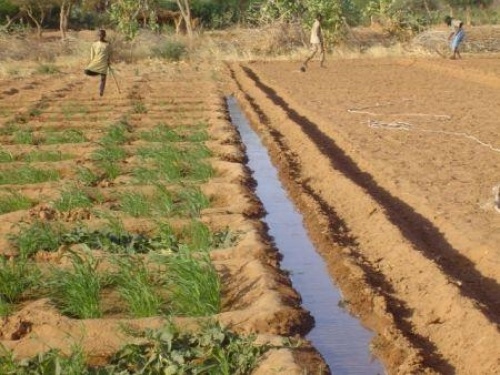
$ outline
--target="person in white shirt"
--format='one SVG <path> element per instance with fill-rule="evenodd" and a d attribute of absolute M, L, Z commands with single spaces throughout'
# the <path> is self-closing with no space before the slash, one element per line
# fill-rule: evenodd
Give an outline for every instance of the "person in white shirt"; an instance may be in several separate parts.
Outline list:
<path fill-rule="evenodd" d="M 101 78 L 99 89 L 99 94 L 101 97 L 103 96 L 106 83 L 107 74 L 110 67 L 111 51 L 110 43 L 106 39 L 106 31 L 101 29 L 99 32 L 99 40 L 92 44 L 91 49 L 90 63 L 84 71 L 86 75 L 93 76 L 99 75 Z"/>
<path fill-rule="evenodd" d="M 321 14 L 317 14 L 317 15 L 311 29 L 311 35 L 310 39 L 311 49 L 311 54 L 307 58 L 302 65 L 300 69 L 304 73 L 306 70 L 309 62 L 319 51 L 320 65 L 322 67 L 324 67 L 325 53 L 324 48 L 324 44 L 321 26 L 322 16 Z"/>

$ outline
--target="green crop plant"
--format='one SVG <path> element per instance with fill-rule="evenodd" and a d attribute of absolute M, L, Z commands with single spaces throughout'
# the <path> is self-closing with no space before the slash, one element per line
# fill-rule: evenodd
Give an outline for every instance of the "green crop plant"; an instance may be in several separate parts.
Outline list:
<path fill-rule="evenodd" d="M 96 150 L 92 153 L 92 160 L 94 160 L 97 165 L 101 165 L 102 163 L 111 162 L 115 162 L 120 161 L 126 158 L 127 154 L 125 150 L 121 147 L 113 144 L 104 144 L 103 147 Z"/>
<path fill-rule="evenodd" d="M 15 161 L 15 159 L 13 155 L 8 151 L 4 150 L 0 150 L 0 163 L 9 163 Z"/>
<path fill-rule="evenodd" d="M 119 267 L 118 272 L 114 277 L 120 295 L 127 304 L 129 312 L 135 317 L 148 317 L 162 314 L 165 310 L 165 298 L 160 294 L 161 287 L 165 285 L 168 275 L 159 269 L 155 270 L 151 270 L 151 266 L 143 260 L 130 257 L 121 257 L 116 259 L 116 261 Z"/>
<path fill-rule="evenodd" d="M 133 100 L 132 107 L 133 105 L 132 113 L 139 114 L 146 114 L 148 111 L 145 105 L 142 101 L 138 100 L 134 101 Z"/>
<path fill-rule="evenodd" d="M 34 223 L 21 225 L 18 233 L 9 236 L 9 240 L 14 247 L 18 250 L 21 256 L 27 258 L 39 251 L 57 251 L 61 242 L 62 228 L 60 224 L 40 221 L 35 221 Z"/>
<path fill-rule="evenodd" d="M 201 210 L 209 207 L 210 201 L 208 197 L 206 197 L 198 187 L 186 187 L 176 196 L 175 203 L 176 211 L 182 215 L 187 215 L 193 217 L 197 217 L 201 214 Z"/>
<path fill-rule="evenodd" d="M 77 102 L 70 102 L 63 104 L 61 111 L 66 119 L 70 119 L 73 115 L 78 114 L 87 114 L 89 113 L 89 109 L 85 106 Z"/>
<path fill-rule="evenodd" d="M 170 214 L 173 209 L 173 203 L 171 194 L 163 185 L 157 185 L 155 193 L 151 196 L 138 192 L 131 192 L 123 193 L 120 197 L 120 204 L 121 210 L 135 217 L 156 216 L 165 216 Z"/>
<path fill-rule="evenodd" d="M 201 124 L 194 127 L 178 127 L 174 128 L 160 122 L 153 130 L 141 133 L 140 138 L 145 141 L 152 142 L 203 142 L 208 140 L 208 134 L 206 131 L 206 124 Z"/>
<path fill-rule="evenodd" d="M 102 179 L 102 177 L 100 176 L 95 172 L 89 168 L 81 166 L 77 166 L 77 178 L 78 182 L 79 182 L 85 186 L 94 186 L 98 184 Z"/>
<path fill-rule="evenodd" d="M 43 142 L 45 144 L 55 144 L 76 143 L 83 143 L 88 141 L 82 131 L 74 129 L 70 129 L 60 132 L 46 132 Z"/>
<path fill-rule="evenodd" d="M 21 210 L 25 210 L 31 208 L 36 202 L 24 196 L 20 193 L 12 190 L 10 190 L 3 193 L 3 191 L 0 195 L 0 214 L 4 214 L 7 213 Z"/>
<path fill-rule="evenodd" d="M 30 166 L 20 166 L 20 167 L 13 169 L 4 170 L 0 171 L 0 185 L 11 184 L 15 184 L 19 185 L 24 184 L 29 184 L 40 183 L 50 181 L 57 181 L 59 178 L 59 172 L 52 170 L 46 170 L 34 168 Z"/>
<path fill-rule="evenodd" d="M 76 208 L 86 208 L 91 207 L 94 203 L 92 199 L 85 191 L 80 188 L 76 186 L 71 187 L 67 188 L 61 192 L 61 196 L 58 200 L 54 202 L 54 207 L 61 211 L 69 211 Z"/>
<path fill-rule="evenodd" d="M 183 228 L 181 236 L 183 243 L 187 244 L 192 251 L 205 251 L 210 249 L 212 244 L 212 234 L 207 226 L 203 223 L 198 220 L 193 220 L 190 224 Z"/>
<path fill-rule="evenodd" d="M 143 217 L 150 216 L 152 212 L 153 205 L 146 194 L 139 192 L 128 192 L 121 194 L 119 199 L 120 203 L 120 210 L 134 217 Z"/>
<path fill-rule="evenodd" d="M 109 144 L 113 144 L 117 145 L 126 143 L 128 141 L 128 137 L 126 133 L 128 132 L 128 128 L 126 123 L 120 122 L 112 125 L 109 129 L 105 136 L 101 138 L 100 142 L 105 145 Z"/>
<path fill-rule="evenodd" d="M 32 130 L 19 130 L 13 133 L 13 142 L 16 144 L 22 144 L 26 145 L 30 144 L 32 145 L 36 144 L 40 144 L 39 143 L 37 139 L 34 135 Z"/>
<path fill-rule="evenodd" d="M 146 375 L 173 374 L 236 375 L 250 374 L 267 351 L 273 347 L 269 345 L 259 345 L 255 343 L 255 336 L 242 336 L 234 333 L 216 323 L 208 322 L 195 332 L 187 331 L 182 331 L 177 327 L 170 323 L 159 329 L 133 332 L 140 340 L 141 344 L 127 344 L 111 357 L 108 364 L 100 366 L 85 366 L 85 357 L 81 348 L 73 348 L 69 355 L 65 355 L 55 348 L 31 358 L 18 361 L 6 348 L 0 347 L 0 373 L 8 375 L 60 374 L 71 375 L 123 375 L 142 374 Z"/>
<path fill-rule="evenodd" d="M 140 148 L 137 153 L 142 159 L 151 159 L 155 166 L 150 168 L 144 167 L 139 167 L 134 170 L 134 175 L 139 182 L 167 181 L 174 182 L 183 179 L 198 181 L 205 181 L 213 176 L 213 169 L 209 164 L 200 159 L 209 156 L 205 152 L 205 148 L 199 147 L 185 148 L 175 147 L 171 144 L 167 146 L 152 148 Z"/>
<path fill-rule="evenodd" d="M 13 135 L 16 132 L 20 130 L 20 124 L 15 118 L 13 119 L 8 121 L 1 127 L 0 128 L 0 135 L 5 136 Z"/>
<path fill-rule="evenodd" d="M 73 158 L 73 155 L 60 152 L 61 151 L 33 151 L 28 153 L 20 155 L 15 159 L 17 160 L 29 163 L 32 162 L 56 162 L 71 159 Z"/>
<path fill-rule="evenodd" d="M 218 274 L 211 262 L 207 253 L 198 253 L 195 255 L 188 251 L 183 250 L 166 258 L 166 263 L 168 268 L 169 282 L 169 289 L 171 297 L 170 305 L 173 314 L 185 316 L 207 316 L 219 313 L 221 309 L 221 282 Z"/>
<path fill-rule="evenodd" d="M 4 258 L 0 258 L 0 302 L 10 304 L 19 302 L 25 292 L 38 285 L 40 281 L 40 272 L 37 266 L 25 258 L 18 257 L 14 259 L 8 260 Z"/>
<path fill-rule="evenodd" d="M 85 319 L 90 318 L 98 318 L 102 316 L 102 312 L 100 302 L 100 294 L 102 287 L 102 281 L 103 277 L 98 272 L 99 261 L 94 258 L 88 253 L 81 255 L 73 252 L 70 254 L 72 265 L 72 269 L 65 269 L 53 268 L 51 272 L 51 277 L 47 285 L 50 291 L 52 297 L 63 314 L 73 317 Z"/>
<path fill-rule="evenodd" d="M 10 352 L 5 348 L 0 346 L 0 373 L 7 375 L 68 375 L 98 375 L 93 371 L 89 371 L 85 362 L 85 357 L 81 349 L 73 349 L 70 355 L 65 355 L 56 349 L 51 349 L 30 359 L 21 360 L 17 360 L 12 352 Z"/>

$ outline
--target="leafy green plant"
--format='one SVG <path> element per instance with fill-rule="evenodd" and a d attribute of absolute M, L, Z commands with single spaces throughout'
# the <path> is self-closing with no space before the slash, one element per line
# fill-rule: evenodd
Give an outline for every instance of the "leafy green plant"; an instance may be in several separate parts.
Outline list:
<path fill-rule="evenodd" d="M 237 375 L 250 374 L 256 366 L 264 353 L 270 349 L 270 345 L 255 345 L 255 336 L 241 336 L 234 333 L 216 323 L 209 322 L 201 327 L 197 332 L 182 331 L 171 323 L 160 329 L 141 332 L 133 332 L 140 340 L 142 344 L 128 344 L 112 356 L 109 364 L 97 367 L 89 367 L 85 365 L 85 358 L 81 349 L 73 349 L 71 354 L 67 356 L 54 349 L 29 359 L 17 362 L 13 355 L 5 349 L 0 354 L 0 373 L 10 375 L 58 374 L 73 375 L 122 375 L 191 374 L 218 375 Z"/>
<path fill-rule="evenodd" d="M 0 214 L 3 214 L 20 210 L 25 210 L 31 208 L 35 203 L 34 201 L 24 196 L 21 193 L 11 190 L 4 193 L 0 194 Z"/>
<path fill-rule="evenodd" d="M 53 268 L 51 278 L 48 284 L 52 297 L 63 313 L 69 316 L 79 318 L 98 318 L 102 316 L 102 312 L 100 302 L 100 292 L 102 287 L 101 276 L 98 272 L 99 261 L 94 258 L 88 253 L 81 255 L 71 252 L 72 270 Z"/>
<path fill-rule="evenodd" d="M 23 166 L 13 169 L 8 169 L 0 171 L 0 185 L 9 184 L 23 184 L 40 183 L 50 181 L 55 181 L 59 179 L 59 175 L 57 171 L 51 170 L 46 170 L 34 168 L 30 166 Z"/>
<path fill-rule="evenodd" d="M 61 241 L 62 228 L 59 224 L 40 221 L 36 221 L 30 225 L 22 225 L 18 233 L 10 236 L 9 237 L 10 242 L 16 247 L 22 257 L 28 257 L 39 251 L 55 251 L 59 248 Z"/>
<path fill-rule="evenodd" d="M 169 288 L 171 295 L 171 308 L 173 313 L 177 315 L 190 316 L 206 316 L 219 313 L 221 308 L 221 283 L 218 275 L 207 253 L 198 253 L 195 255 L 188 251 L 180 251 L 166 259 L 170 283 Z"/>
<path fill-rule="evenodd" d="M 256 345 L 254 336 L 245 337 L 237 335 L 215 323 L 209 323 L 202 327 L 199 332 L 181 332 L 175 325 L 170 324 L 161 329 L 154 331 L 150 330 L 141 335 L 147 340 L 147 344 L 130 344 L 126 346 L 112 357 L 109 365 L 105 367 L 109 374 L 113 373 L 128 374 L 200 374 L 213 375 L 241 375 L 251 373 L 263 354 L 271 347 L 267 345 Z"/>

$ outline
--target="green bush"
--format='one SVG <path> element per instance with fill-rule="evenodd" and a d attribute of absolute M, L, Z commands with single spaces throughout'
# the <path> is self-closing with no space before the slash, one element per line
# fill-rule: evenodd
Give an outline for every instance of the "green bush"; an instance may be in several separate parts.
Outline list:
<path fill-rule="evenodd" d="M 185 55 L 187 51 L 186 46 L 182 42 L 170 40 L 171 41 L 166 41 L 163 45 L 159 47 L 153 48 L 153 56 L 161 58 L 170 61 L 177 61 L 181 60 L 184 55 Z"/>

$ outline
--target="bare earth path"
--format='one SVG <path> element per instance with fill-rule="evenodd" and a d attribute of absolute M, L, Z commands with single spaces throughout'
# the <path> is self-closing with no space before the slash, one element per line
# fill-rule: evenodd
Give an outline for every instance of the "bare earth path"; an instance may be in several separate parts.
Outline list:
<path fill-rule="evenodd" d="M 465 61 L 372 59 L 331 61 L 325 70 L 313 64 L 307 73 L 299 73 L 297 63 L 263 63 L 229 64 L 227 68 L 232 84 L 231 89 L 244 105 L 247 114 L 270 148 L 282 170 L 281 174 L 306 218 L 308 228 L 345 294 L 347 304 L 378 334 L 373 346 L 392 373 L 498 374 L 500 370 L 500 335 L 498 329 L 500 318 L 500 214 L 496 208 L 500 174 L 499 107 L 500 69 L 496 60 L 474 59 Z"/>

